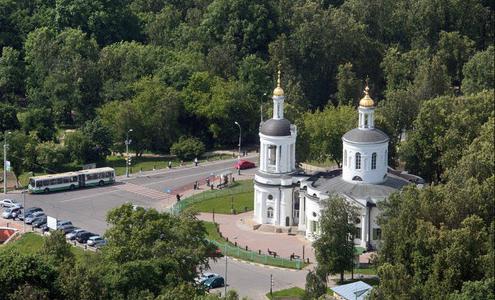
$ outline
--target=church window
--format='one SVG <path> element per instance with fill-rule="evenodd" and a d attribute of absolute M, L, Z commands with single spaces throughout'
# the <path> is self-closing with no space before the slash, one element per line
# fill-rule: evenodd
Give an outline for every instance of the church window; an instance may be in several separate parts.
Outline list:
<path fill-rule="evenodd" d="M 367 128 L 368 128 L 368 114 L 365 114 L 364 117 L 364 127 Z"/>
<path fill-rule="evenodd" d="M 358 176 L 355 176 L 351 179 L 354 181 L 362 181 L 362 178 Z"/>
<path fill-rule="evenodd" d="M 276 150 L 277 146 L 273 145 L 269 145 L 268 148 L 268 154 L 269 164 L 271 165 L 275 165 L 276 163 Z"/>
<path fill-rule="evenodd" d="M 355 224 L 360 224 L 361 220 L 360 218 L 356 218 L 355 220 Z"/>
<path fill-rule="evenodd" d="M 361 228 L 357 227 L 356 228 L 355 234 L 354 238 L 357 239 L 361 239 Z"/>
<path fill-rule="evenodd" d="M 388 162 L 388 150 L 385 150 L 384 163 L 385 166 L 387 166 Z"/>
<path fill-rule="evenodd" d="M 268 207 L 267 212 L 267 218 L 271 218 L 269 219 L 273 218 L 274 212 L 273 208 L 272 207 Z"/>
<path fill-rule="evenodd" d="M 375 228 L 373 229 L 372 238 L 374 240 L 381 240 L 381 229 L 379 228 Z"/>
<path fill-rule="evenodd" d="M 376 165 L 377 155 L 375 152 L 372 154 L 371 165 L 371 169 L 376 169 Z"/>
<path fill-rule="evenodd" d="M 359 152 L 355 154 L 355 169 L 361 169 L 361 155 Z"/>
<path fill-rule="evenodd" d="M 344 155 L 343 160 L 344 166 L 347 166 L 347 150 L 344 150 Z"/>
<path fill-rule="evenodd" d="M 273 198 L 273 197 L 270 193 L 267 198 L 269 199 L 267 200 L 272 200 Z"/>

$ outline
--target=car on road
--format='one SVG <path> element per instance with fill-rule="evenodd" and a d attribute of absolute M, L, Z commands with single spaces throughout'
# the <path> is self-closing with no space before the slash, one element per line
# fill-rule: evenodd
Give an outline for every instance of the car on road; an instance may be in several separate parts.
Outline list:
<path fill-rule="evenodd" d="M 23 208 L 22 207 L 22 205 L 18 202 L 16 200 L 10 199 L 4 199 L 0 201 L 0 206 L 8 208 L 15 207 Z"/>
<path fill-rule="evenodd" d="M 195 281 L 200 284 L 201 284 L 205 281 L 210 278 L 219 276 L 220 275 L 212 272 L 205 272 L 196 278 Z"/>
<path fill-rule="evenodd" d="M 27 217 L 36 212 L 44 211 L 41 208 L 37 207 L 29 207 L 31 208 L 26 208 L 22 213 L 17 216 L 19 219 L 20 220 L 24 220 L 26 216 Z"/>
<path fill-rule="evenodd" d="M 59 229 L 64 226 L 71 225 L 73 225 L 71 221 L 67 220 L 60 220 L 58 221 L 57 222 L 57 229 Z"/>
<path fill-rule="evenodd" d="M 217 276 L 206 279 L 202 284 L 208 290 L 213 289 L 219 287 L 223 287 L 224 285 L 224 278 L 220 276 Z"/>
<path fill-rule="evenodd" d="M 239 160 L 234 164 L 234 168 L 237 169 L 242 169 L 240 170 L 254 168 L 255 166 L 256 165 L 252 162 L 245 160 Z"/>
<path fill-rule="evenodd" d="M 30 215 L 25 217 L 25 222 L 26 224 L 30 224 L 38 218 L 40 218 L 46 216 L 44 212 L 42 211 L 39 211 L 35 212 Z"/>
<path fill-rule="evenodd" d="M 47 218 L 48 217 L 44 216 L 40 218 L 38 218 L 34 221 L 33 221 L 31 225 L 36 228 L 39 228 L 47 223 Z"/>
<path fill-rule="evenodd" d="M 5 209 L 2 214 L 2 217 L 6 219 L 10 219 L 10 218 L 14 219 L 21 213 L 21 209 L 18 207 L 11 207 Z"/>
<path fill-rule="evenodd" d="M 95 234 L 90 232 L 86 232 L 88 231 L 84 232 L 81 232 L 76 235 L 76 240 L 77 242 L 82 244 L 86 244 L 86 243 L 90 237 L 95 236 Z"/>
<path fill-rule="evenodd" d="M 90 246 L 94 246 L 99 243 L 103 243 L 101 242 L 105 241 L 104 238 L 98 235 L 94 235 L 96 236 L 91 236 L 87 241 L 87 245 Z"/>
<path fill-rule="evenodd" d="M 86 231 L 86 230 L 79 228 L 75 229 L 73 231 L 66 234 L 66 239 L 70 240 L 74 240 L 76 237 L 76 236 L 78 233 Z"/>

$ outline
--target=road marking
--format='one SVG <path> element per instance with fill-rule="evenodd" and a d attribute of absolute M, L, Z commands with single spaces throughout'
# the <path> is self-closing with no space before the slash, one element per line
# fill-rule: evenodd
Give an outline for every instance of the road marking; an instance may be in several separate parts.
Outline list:
<path fill-rule="evenodd" d="M 118 189 L 136 194 L 140 195 L 157 200 L 166 200 L 172 197 L 172 195 L 168 194 L 149 188 L 147 188 L 142 185 L 138 185 L 130 183 L 125 183 L 127 184 L 117 186 Z"/>

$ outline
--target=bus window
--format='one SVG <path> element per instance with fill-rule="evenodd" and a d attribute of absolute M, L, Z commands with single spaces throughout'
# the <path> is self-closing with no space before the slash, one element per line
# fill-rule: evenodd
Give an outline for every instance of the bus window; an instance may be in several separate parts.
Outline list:
<path fill-rule="evenodd" d="M 29 185 L 32 187 L 35 187 L 35 183 L 34 179 L 30 179 L 29 181 Z"/>
<path fill-rule="evenodd" d="M 72 182 L 77 182 L 78 181 L 78 177 L 77 176 L 73 176 L 72 178 Z"/>
<path fill-rule="evenodd" d="M 50 180 L 43 180 L 43 186 L 49 186 L 50 184 Z"/>
<path fill-rule="evenodd" d="M 41 180 L 37 180 L 39 181 L 36 181 L 36 187 L 42 187 L 43 185 Z"/>

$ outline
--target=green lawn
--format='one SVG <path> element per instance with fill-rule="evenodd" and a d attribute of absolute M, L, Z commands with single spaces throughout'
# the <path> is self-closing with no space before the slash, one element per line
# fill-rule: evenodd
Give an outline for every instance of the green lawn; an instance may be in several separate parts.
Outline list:
<path fill-rule="evenodd" d="M 221 214 L 230 214 L 232 207 L 237 213 L 239 212 L 250 211 L 254 209 L 253 196 L 254 196 L 253 191 L 249 192 L 231 195 L 227 195 L 203 201 L 198 202 L 191 205 L 190 208 L 195 210 L 199 212 L 213 212 Z"/>
<path fill-rule="evenodd" d="M 377 275 L 377 272 L 375 268 L 355 268 L 354 270 L 354 274 L 373 275 Z M 346 272 L 346 274 L 351 274 L 350 272 Z"/>
<path fill-rule="evenodd" d="M 232 214 L 231 208 L 233 207 L 237 213 L 247 211 L 252 211 L 254 208 L 254 203 L 253 184 L 252 180 L 243 180 L 236 182 L 230 187 L 219 190 L 218 189 L 212 190 L 208 190 L 184 199 L 178 203 L 174 209 L 180 211 L 186 208 L 189 208 L 199 212 L 213 212 L 223 214 Z"/>
<path fill-rule="evenodd" d="M 304 289 L 298 287 L 294 287 L 290 288 L 273 292 L 271 296 L 269 292 L 266 295 L 268 299 L 283 299 L 287 298 L 294 299 L 302 299 L 302 296 L 303 298 L 305 292 Z"/>
<path fill-rule="evenodd" d="M 21 236 L 17 241 L 9 243 L 5 245 L 0 246 L 0 251 L 6 251 L 9 249 L 15 249 L 23 254 L 32 254 L 37 252 L 41 250 L 43 243 L 45 237 L 34 233 L 26 233 Z M 71 249 L 77 260 L 82 259 L 86 255 L 90 255 L 91 251 L 85 251 L 81 248 L 73 246 Z"/>

